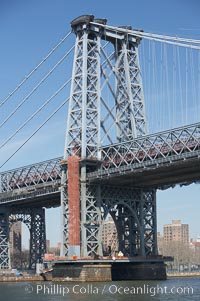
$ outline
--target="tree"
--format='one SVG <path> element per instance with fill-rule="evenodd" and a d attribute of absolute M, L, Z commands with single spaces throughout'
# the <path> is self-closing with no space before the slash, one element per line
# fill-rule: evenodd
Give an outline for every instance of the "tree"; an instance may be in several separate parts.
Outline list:
<path fill-rule="evenodd" d="M 27 250 L 22 251 L 16 250 L 15 250 L 11 256 L 11 266 L 14 268 L 23 269 L 27 269 L 29 265 L 29 251 Z"/>

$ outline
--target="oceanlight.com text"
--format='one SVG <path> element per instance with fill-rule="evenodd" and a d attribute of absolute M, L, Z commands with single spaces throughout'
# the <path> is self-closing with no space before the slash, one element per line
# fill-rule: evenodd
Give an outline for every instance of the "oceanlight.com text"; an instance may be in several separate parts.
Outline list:
<path fill-rule="evenodd" d="M 157 295 L 175 295 L 179 296 L 184 295 L 190 296 L 194 294 L 194 290 L 193 287 L 179 286 L 167 287 L 169 286 L 162 286 L 156 285 L 156 286 L 145 284 L 141 286 L 132 286 L 113 284 L 108 283 L 103 285 L 85 284 L 64 285 L 58 284 L 38 284 L 35 286 L 30 285 L 25 287 L 25 291 L 28 293 L 34 293 L 38 295 L 66 296 L 67 295 L 110 295 L 131 295 L 135 296 L 140 295 L 147 295 L 153 297 Z"/>

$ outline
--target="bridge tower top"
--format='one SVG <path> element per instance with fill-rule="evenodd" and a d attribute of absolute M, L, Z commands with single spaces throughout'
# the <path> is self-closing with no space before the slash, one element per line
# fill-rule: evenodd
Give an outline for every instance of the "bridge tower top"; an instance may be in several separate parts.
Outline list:
<path fill-rule="evenodd" d="M 96 19 L 90 15 L 85 15 L 77 18 L 71 22 L 72 31 L 75 33 L 76 37 L 70 96 L 67 124 L 67 128 L 65 148 L 65 158 L 75 154 L 79 156 L 83 159 L 88 158 L 95 158 L 100 159 L 99 147 L 108 143 L 120 142 L 132 139 L 146 134 L 146 124 L 143 93 L 139 62 L 138 53 L 138 46 L 141 39 L 132 34 L 129 27 L 115 27 L 107 26 L 107 19 Z M 109 92 L 109 95 L 105 93 L 105 86 Z"/>

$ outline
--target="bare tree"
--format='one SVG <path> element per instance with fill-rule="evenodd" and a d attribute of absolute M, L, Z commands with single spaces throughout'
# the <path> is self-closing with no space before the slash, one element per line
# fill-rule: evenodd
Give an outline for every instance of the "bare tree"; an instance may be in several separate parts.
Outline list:
<path fill-rule="evenodd" d="M 11 266 L 14 268 L 23 269 L 27 269 L 29 265 L 29 251 L 27 250 L 22 251 L 16 250 L 16 252 L 15 250 L 11 256 Z"/>
<path fill-rule="evenodd" d="M 172 256 L 174 259 L 174 261 L 168 264 L 172 270 L 181 271 L 187 270 L 190 271 L 192 263 L 193 265 L 194 263 L 195 258 L 197 262 L 200 258 L 200 254 L 199 253 L 199 259 L 197 260 L 197 258 L 194 253 L 194 250 L 190 248 L 189 244 L 186 244 L 182 242 L 178 241 L 173 241 L 167 242 L 163 241 L 161 244 L 160 249 L 160 254 L 162 251 L 162 255 L 167 256 Z"/>

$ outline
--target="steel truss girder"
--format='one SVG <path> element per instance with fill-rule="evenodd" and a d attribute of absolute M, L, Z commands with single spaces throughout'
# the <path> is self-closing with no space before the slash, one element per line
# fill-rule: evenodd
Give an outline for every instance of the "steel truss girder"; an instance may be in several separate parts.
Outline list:
<path fill-rule="evenodd" d="M 198 156 L 200 149 L 200 122 L 192 125 L 182 127 L 166 131 L 150 135 L 139 138 L 121 143 L 103 147 L 101 149 L 101 156 L 103 163 L 99 171 L 97 171 L 88 175 L 89 178 L 101 176 L 103 171 L 106 175 L 111 173 L 118 169 L 128 166 L 137 167 L 138 164 L 142 164 L 144 167 L 150 163 L 157 164 L 158 165 L 160 161 L 173 159 L 174 157 L 178 160 L 182 160 L 185 156 L 186 158 L 197 154 Z"/>
<path fill-rule="evenodd" d="M 119 168 L 122 166 L 128 166 L 133 164 L 142 163 L 145 165 L 146 162 L 156 162 L 156 160 L 168 158 L 175 156 L 181 158 L 186 153 L 191 153 L 199 152 L 200 146 L 200 123 L 194 124 L 174 129 L 150 135 L 118 144 L 109 145 L 101 148 L 101 159 L 103 162 L 101 169 L 104 170 L 108 170 L 112 168 Z M 28 191 L 28 188 L 34 187 L 37 185 L 42 185 L 51 181 L 54 183 L 61 178 L 61 173 L 60 162 L 64 158 L 61 157 L 39 163 L 0 173 L 0 196 L 1 202 L 8 196 L 8 192 L 13 191 L 18 189 L 22 192 Z M 23 181 L 25 187 L 21 187 L 18 182 L 21 179 L 34 178 L 35 174 L 39 180 L 28 183 Z M 98 172 L 96 173 L 90 173 L 88 177 L 94 176 L 98 176 Z M 49 176 L 46 178 L 40 176 L 46 172 Z M 9 184 L 13 181 L 15 183 L 15 187 L 13 187 Z M 55 172 L 57 175 L 56 179 L 52 176 Z M 15 195 L 9 195 L 12 200 Z"/>
<path fill-rule="evenodd" d="M 26 166 L 12 170 L 0 173 L 0 193 L 15 191 L 20 189 L 21 192 L 28 191 L 29 188 L 43 185 L 58 181 L 59 182 L 61 178 L 60 162 L 62 158 L 60 157 L 38 163 Z M 1 197 L 3 196 L 1 193 Z"/>

